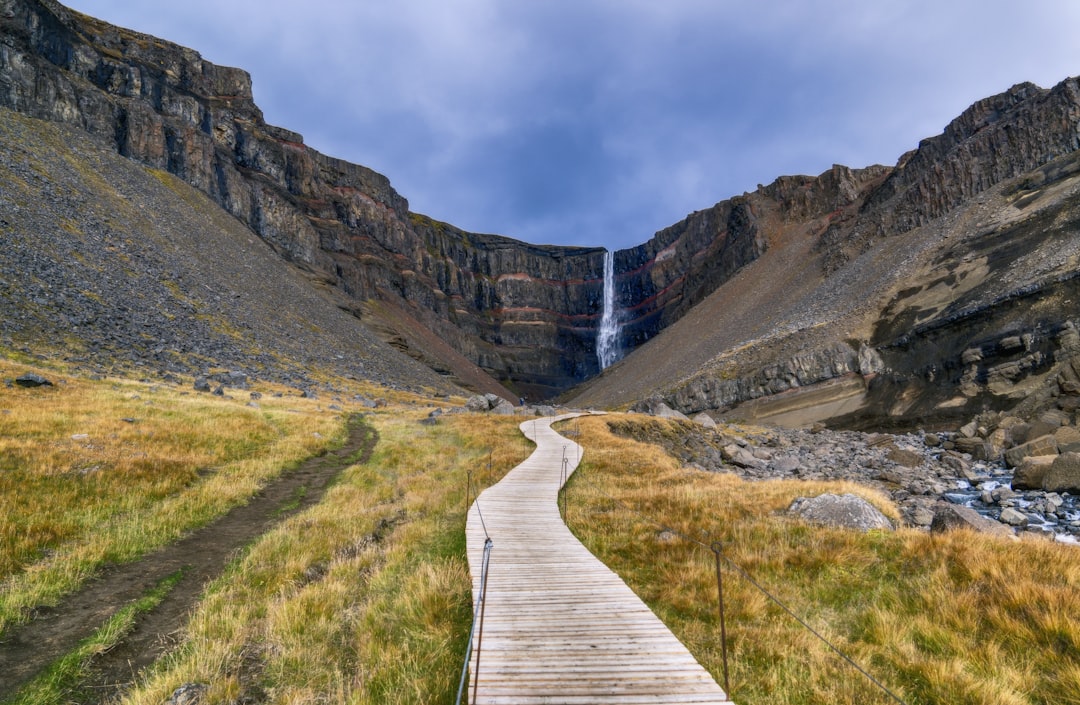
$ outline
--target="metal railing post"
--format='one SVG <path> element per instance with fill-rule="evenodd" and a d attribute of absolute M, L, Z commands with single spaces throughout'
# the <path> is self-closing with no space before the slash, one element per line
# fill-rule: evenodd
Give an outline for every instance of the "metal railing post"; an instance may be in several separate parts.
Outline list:
<path fill-rule="evenodd" d="M 711 547 L 715 557 L 716 571 L 718 594 L 718 606 L 720 623 L 723 666 L 724 682 L 724 687 L 725 693 L 730 694 L 727 648 L 725 616 L 725 609 L 723 593 L 723 585 L 721 567 L 721 546 L 719 542 L 714 542 Z"/>

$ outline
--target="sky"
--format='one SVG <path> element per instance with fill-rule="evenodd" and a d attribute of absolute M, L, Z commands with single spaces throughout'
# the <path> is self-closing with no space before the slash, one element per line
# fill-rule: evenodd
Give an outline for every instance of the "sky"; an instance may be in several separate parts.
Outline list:
<path fill-rule="evenodd" d="M 413 210 L 470 231 L 501 234 L 534 243 L 628 248 L 690 214 L 789 174 L 819 174 L 837 163 L 854 167 L 894 163 L 922 139 L 938 134 L 971 103 L 1028 80 L 1046 88 L 1080 72 L 1080 2 L 1069 0 L 535 0 L 65 0 L 75 10 L 190 47 L 213 63 L 243 68 L 252 74 L 254 95 L 268 122 L 301 133 L 312 148 L 383 172 Z"/>

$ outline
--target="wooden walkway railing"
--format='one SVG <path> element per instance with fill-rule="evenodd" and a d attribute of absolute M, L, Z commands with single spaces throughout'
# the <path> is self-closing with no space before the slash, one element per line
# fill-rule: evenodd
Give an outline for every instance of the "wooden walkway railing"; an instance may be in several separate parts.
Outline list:
<path fill-rule="evenodd" d="M 576 415 L 522 422 L 521 431 L 538 445 L 534 453 L 496 485 L 484 491 L 470 509 L 467 526 L 468 552 L 475 596 L 479 591 L 484 544 L 489 535 L 492 541 L 482 630 L 474 635 L 470 687 L 463 701 L 483 705 L 556 703 L 567 705 L 638 703 L 729 703 L 725 693 L 685 648 L 613 571 L 598 561 L 567 529 L 558 512 L 557 497 L 563 476 L 576 468 L 582 449 L 550 428 L 551 423 Z"/>

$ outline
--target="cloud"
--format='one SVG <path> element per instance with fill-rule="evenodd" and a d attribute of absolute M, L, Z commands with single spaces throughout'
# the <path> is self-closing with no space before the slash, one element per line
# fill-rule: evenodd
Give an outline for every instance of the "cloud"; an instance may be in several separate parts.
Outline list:
<path fill-rule="evenodd" d="M 320 150 L 385 172 L 414 209 L 470 230 L 499 233 L 531 241 L 629 248 L 689 213 L 788 173 L 819 173 L 834 164 L 892 163 L 975 101 L 1026 79 L 1047 86 L 1080 72 L 1080 43 L 1072 36 L 1080 21 L 1080 3 L 1032 0 L 1021 7 L 1003 0 L 868 2 L 864 0 L 527 0 L 402 0 L 398 2 L 311 0 L 301 5 L 283 0 L 187 0 L 183 3 L 134 3 L 123 0 L 70 0 L 80 11 L 192 47 L 214 62 L 241 66 L 253 74 L 255 94 L 269 121 L 303 133 L 307 142 Z"/>

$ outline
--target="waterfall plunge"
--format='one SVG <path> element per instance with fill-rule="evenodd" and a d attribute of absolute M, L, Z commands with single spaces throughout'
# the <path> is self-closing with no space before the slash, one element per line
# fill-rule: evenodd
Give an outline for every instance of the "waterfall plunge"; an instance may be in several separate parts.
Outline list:
<path fill-rule="evenodd" d="M 603 312 L 596 343 L 597 356 L 601 370 L 605 369 L 618 360 L 620 351 L 618 342 L 619 332 L 618 318 L 615 302 L 614 261 L 614 255 L 613 251 L 606 251 L 604 261 Z"/>

